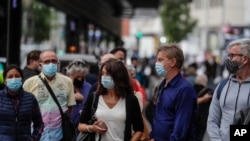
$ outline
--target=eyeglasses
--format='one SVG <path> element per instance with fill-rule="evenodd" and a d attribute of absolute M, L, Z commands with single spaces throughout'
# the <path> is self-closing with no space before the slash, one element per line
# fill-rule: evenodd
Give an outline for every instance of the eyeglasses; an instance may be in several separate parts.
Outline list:
<path fill-rule="evenodd" d="M 229 55 L 228 53 L 228 58 L 231 59 L 233 59 L 234 56 L 245 56 L 243 54 L 231 53 Z"/>
<path fill-rule="evenodd" d="M 50 59 L 52 60 L 48 60 L 40 61 L 44 64 L 48 64 L 52 63 L 53 64 L 57 64 L 58 62 L 58 60 L 54 59 Z"/>
<path fill-rule="evenodd" d="M 73 65 L 85 67 L 86 65 L 86 63 L 79 61 L 75 61 L 73 62 L 70 64 L 69 64 L 68 68 L 72 67 Z"/>

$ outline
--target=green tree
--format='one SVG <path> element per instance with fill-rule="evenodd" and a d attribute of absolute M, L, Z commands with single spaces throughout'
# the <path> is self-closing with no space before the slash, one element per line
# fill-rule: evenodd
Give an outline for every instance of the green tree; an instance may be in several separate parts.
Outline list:
<path fill-rule="evenodd" d="M 34 41 L 39 43 L 40 42 L 45 41 L 43 40 L 48 40 L 50 38 L 50 34 L 51 24 L 50 25 L 51 19 L 51 12 L 49 7 L 45 5 L 35 1 L 33 1 L 32 5 L 31 3 L 31 8 L 33 13 L 34 21 Z"/>
<path fill-rule="evenodd" d="M 162 0 L 162 8 L 161 15 L 164 31 L 164 33 L 167 38 L 169 42 L 178 42 L 185 38 L 188 33 L 190 33 L 195 26 L 197 22 L 197 21 L 191 18 L 190 15 L 190 10 L 189 3 L 190 5 L 190 0 Z"/>

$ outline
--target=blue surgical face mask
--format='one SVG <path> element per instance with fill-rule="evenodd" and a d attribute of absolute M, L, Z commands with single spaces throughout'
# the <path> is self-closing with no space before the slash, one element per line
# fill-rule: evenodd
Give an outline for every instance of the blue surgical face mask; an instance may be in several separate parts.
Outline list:
<path fill-rule="evenodd" d="M 162 77 L 165 77 L 167 73 L 167 72 L 164 68 L 163 64 L 158 62 L 156 62 L 155 65 L 155 69 L 158 75 Z"/>
<path fill-rule="evenodd" d="M 57 71 L 57 64 L 49 63 L 51 64 L 43 64 L 43 73 L 47 76 L 51 77 L 55 75 Z"/>
<path fill-rule="evenodd" d="M 21 88 L 22 84 L 22 79 L 20 78 L 12 78 L 10 79 L 6 79 L 6 85 L 9 90 L 17 92 L 15 91 L 17 91 Z"/>
<path fill-rule="evenodd" d="M 103 86 L 104 87 L 108 89 L 112 89 L 114 86 L 115 85 L 113 79 L 112 80 L 111 76 L 102 76 L 101 79 L 101 83 Z"/>

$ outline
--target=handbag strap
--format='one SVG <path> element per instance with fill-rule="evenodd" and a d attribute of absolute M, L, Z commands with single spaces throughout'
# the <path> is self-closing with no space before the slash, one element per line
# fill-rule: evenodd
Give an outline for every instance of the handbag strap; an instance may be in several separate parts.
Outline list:
<path fill-rule="evenodd" d="M 97 95 L 94 91 L 93 93 L 93 99 L 91 109 L 91 117 L 92 119 L 95 118 L 94 115 L 97 108 L 98 103 L 99 95 Z M 101 141 L 101 137 L 102 137 L 100 133 L 99 136 L 98 141 Z"/>
<path fill-rule="evenodd" d="M 63 111 L 55 95 L 53 91 L 46 80 L 47 79 L 43 79 L 40 74 L 39 76 L 38 74 L 39 77 L 46 87 L 53 99 L 57 105 L 59 109 L 61 115 L 63 118 Z"/>
<path fill-rule="evenodd" d="M 93 99 L 91 109 L 91 118 L 93 118 L 97 108 L 98 103 L 99 95 L 97 96 L 95 92 L 93 94 Z"/>

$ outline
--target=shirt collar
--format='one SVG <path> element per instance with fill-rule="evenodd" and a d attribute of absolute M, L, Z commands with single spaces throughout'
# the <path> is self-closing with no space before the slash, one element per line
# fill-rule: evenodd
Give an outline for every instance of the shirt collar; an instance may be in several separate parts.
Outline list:
<path fill-rule="evenodd" d="M 47 80 L 48 82 L 48 79 L 47 78 L 43 72 L 40 73 L 40 74 L 42 78 Z M 57 74 L 56 72 L 55 76 L 54 76 L 52 81 L 56 79 L 57 78 Z"/>
<path fill-rule="evenodd" d="M 176 86 L 180 78 L 182 78 L 182 77 L 181 73 L 178 73 L 177 75 L 172 78 L 174 79 L 171 79 L 167 85 L 168 86 L 172 86 L 172 87 Z M 166 79 L 164 79 L 160 85 L 160 87 L 164 87 L 166 82 Z"/>

